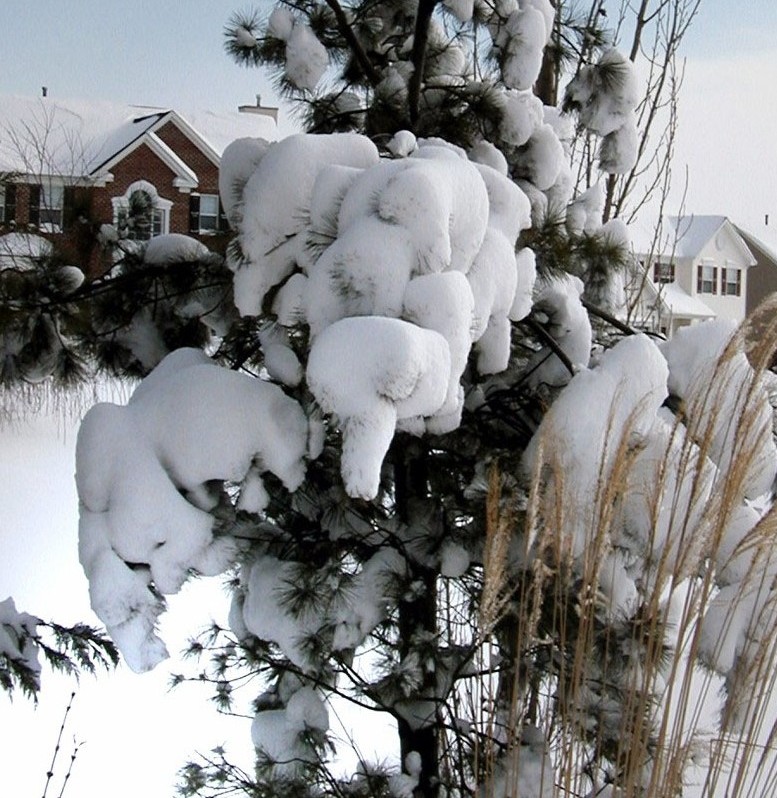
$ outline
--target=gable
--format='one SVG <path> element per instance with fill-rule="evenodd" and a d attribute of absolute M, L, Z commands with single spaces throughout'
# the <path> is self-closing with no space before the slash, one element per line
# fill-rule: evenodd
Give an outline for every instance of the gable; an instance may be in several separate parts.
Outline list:
<path fill-rule="evenodd" d="M 726 218 L 723 223 L 714 233 L 699 251 L 697 259 L 701 260 L 709 259 L 721 265 L 729 263 L 738 268 L 748 268 L 755 264 L 755 258 L 745 242 L 731 222 Z"/>
<path fill-rule="evenodd" d="M 146 132 L 102 167 L 103 178 L 108 177 L 115 172 L 117 166 L 128 159 L 138 150 L 144 151 L 148 150 L 175 175 L 173 185 L 181 191 L 189 191 L 198 187 L 198 176 L 173 150 L 152 132 Z"/>
<path fill-rule="evenodd" d="M 161 126 L 155 129 L 154 134 L 178 156 L 198 177 L 198 190 L 203 191 L 218 191 L 218 163 L 214 164 L 212 158 L 201 149 L 197 142 L 193 141 L 176 123 L 174 119 L 167 119 Z"/>
<path fill-rule="evenodd" d="M 171 194 L 174 190 L 175 173 L 145 142 L 124 156 L 112 169 L 114 180 L 110 186 L 111 194 L 123 194 L 127 187 L 142 177 L 156 186 L 160 194 Z"/>

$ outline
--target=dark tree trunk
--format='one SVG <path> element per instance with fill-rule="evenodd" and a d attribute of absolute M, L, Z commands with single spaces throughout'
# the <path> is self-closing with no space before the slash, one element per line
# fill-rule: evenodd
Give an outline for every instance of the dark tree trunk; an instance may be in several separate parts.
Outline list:
<path fill-rule="evenodd" d="M 437 631 L 437 584 L 436 573 L 409 560 L 411 583 L 424 586 L 422 590 L 415 590 L 412 598 L 398 603 L 399 660 L 403 660 L 413 651 L 412 640 L 418 633 L 435 635 Z M 396 508 L 400 520 L 406 524 L 412 522 L 412 508 L 414 501 L 426 499 L 428 495 L 427 465 L 425 452 L 419 442 L 413 441 L 408 444 L 400 438 L 395 444 L 394 459 Z M 397 717 L 398 730 L 403 768 L 407 755 L 414 751 L 420 756 L 421 770 L 418 787 L 413 793 L 418 798 L 435 798 L 439 793 L 439 725 L 435 722 L 416 730 L 403 718 Z M 435 675 L 431 673 L 426 675 L 418 694 L 417 699 L 433 697 Z"/>
<path fill-rule="evenodd" d="M 558 46 L 554 46 L 558 36 L 559 14 L 557 0 L 551 0 L 551 4 L 556 10 L 556 16 L 554 22 L 554 35 L 544 50 L 541 70 L 533 88 L 534 93 L 545 105 L 556 106 L 558 101 L 558 80 L 560 68 L 559 60 L 560 54 Z"/>

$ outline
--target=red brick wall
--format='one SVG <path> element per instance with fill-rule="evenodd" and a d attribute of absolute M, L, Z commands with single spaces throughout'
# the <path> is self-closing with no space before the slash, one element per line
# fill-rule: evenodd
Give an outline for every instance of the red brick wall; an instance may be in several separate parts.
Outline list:
<path fill-rule="evenodd" d="M 95 188 L 93 210 L 95 220 L 104 223 L 113 223 L 113 211 L 112 198 L 123 196 L 131 184 L 143 179 L 152 184 L 156 189 L 160 198 L 169 200 L 173 203 L 170 213 L 170 232 L 188 233 L 189 195 L 181 192 L 173 184 L 176 174 L 144 143 L 125 157 L 110 170 L 115 180 L 102 188 Z"/>
<path fill-rule="evenodd" d="M 16 185 L 16 211 L 15 215 L 16 229 L 21 230 L 28 224 L 29 219 L 30 186 L 26 184 L 20 183 Z"/>
<path fill-rule="evenodd" d="M 199 182 L 198 192 L 204 194 L 218 194 L 218 169 L 202 151 L 176 127 L 174 123 L 169 122 L 155 131 L 156 135 L 182 159 L 196 174 Z"/>

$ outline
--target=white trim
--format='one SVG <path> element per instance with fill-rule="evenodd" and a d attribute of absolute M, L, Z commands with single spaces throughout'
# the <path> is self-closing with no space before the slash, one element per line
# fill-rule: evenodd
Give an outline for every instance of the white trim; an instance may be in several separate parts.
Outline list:
<path fill-rule="evenodd" d="M 184 194 L 200 185 L 196 174 L 173 150 L 154 134 L 152 129 L 143 134 L 101 166 L 101 173 L 104 169 L 106 172 L 134 151 L 144 144 L 169 168 L 175 173 L 174 185 Z M 167 114 L 160 121 L 167 120 Z"/>
<path fill-rule="evenodd" d="M 168 114 L 158 120 L 151 128 L 151 132 L 154 133 L 168 122 L 172 122 L 179 130 L 197 146 L 216 167 L 220 167 L 220 155 L 210 143 L 200 134 L 182 117 L 176 111 L 172 110 Z"/>
<path fill-rule="evenodd" d="M 746 269 L 756 264 L 756 260 L 753 254 L 750 250 L 746 242 L 734 224 L 726 217 L 724 223 L 721 228 L 726 227 L 727 233 L 733 241 L 734 246 L 740 253 L 747 262 L 741 268 Z"/>
<path fill-rule="evenodd" d="M 182 191 L 185 189 L 189 190 L 196 189 L 199 184 L 198 178 L 195 172 L 167 145 L 157 136 L 152 131 L 145 136 L 150 149 L 177 175 L 173 182 L 176 187 Z"/>
<path fill-rule="evenodd" d="M 146 180 L 142 179 L 131 184 L 123 195 L 111 199 L 113 210 L 113 223 L 116 225 L 120 210 L 129 210 L 129 200 L 132 194 L 137 191 L 144 191 L 150 196 L 154 205 L 154 209 L 162 212 L 162 227 L 161 234 L 169 234 L 170 214 L 173 202 L 160 196 L 155 186 Z"/>

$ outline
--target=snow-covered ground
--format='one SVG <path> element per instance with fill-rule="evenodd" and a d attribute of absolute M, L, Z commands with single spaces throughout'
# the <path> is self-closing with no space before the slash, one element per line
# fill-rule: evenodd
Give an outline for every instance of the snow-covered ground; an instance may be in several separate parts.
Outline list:
<path fill-rule="evenodd" d="M 224 741 L 239 761 L 251 763 L 250 719 L 219 717 L 198 687 L 185 685 L 170 694 L 166 688 L 170 673 L 185 669 L 173 659 L 151 673 L 139 677 L 122 664 L 116 672 L 82 677 L 80 685 L 71 678 L 54 674 L 45 666 L 38 708 L 18 693 L 12 703 L 4 693 L 0 694 L 0 760 L 3 794 L 23 796 L 42 792 L 60 724 L 71 692 L 77 692 L 63 740 L 61 754 L 50 791 L 58 795 L 74 740 L 85 743 L 80 747 L 66 795 L 88 798 L 109 792 L 116 798 L 135 798 L 139 795 L 171 795 L 177 769 L 197 750 L 205 752 Z M 77 421 L 46 413 L 0 429 L 0 538 L 3 554 L 0 564 L 0 595 L 13 595 L 18 609 L 67 625 L 80 621 L 95 625 L 99 623 L 89 607 L 87 582 L 78 560 L 77 541 L 78 507 L 73 473 Z M 164 633 L 174 653 L 211 618 L 224 622 L 229 603 L 217 579 L 190 584 L 172 601 Z"/>
<path fill-rule="evenodd" d="M 82 742 L 65 796 L 95 798 L 109 791 L 113 798 L 172 795 L 177 769 L 196 754 L 224 743 L 230 759 L 250 768 L 253 758 L 249 718 L 221 717 L 207 700 L 208 693 L 195 685 L 183 685 L 172 692 L 167 690 L 170 673 L 195 671 L 194 662 L 182 663 L 176 656 L 188 639 L 212 619 L 225 624 L 229 603 L 218 578 L 188 582 L 180 594 L 172 597 L 161 629 L 173 657 L 149 673 L 136 675 L 123 663 L 117 671 L 82 677 L 80 683 L 44 667 L 38 707 L 18 693 L 12 701 L 0 691 L 0 763 L 2 794 L 24 796 L 42 792 L 62 719 L 72 690 L 77 691 L 49 794 L 58 794 L 75 741 Z M 13 595 L 18 609 L 64 624 L 83 622 L 100 625 L 89 606 L 87 581 L 77 559 L 78 507 L 74 477 L 75 447 L 78 418 L 51 411 L 0 428 L 0 601 Z M 369 735 L 361 735 L 358 754 L 367 759 L 384 758 L 391 748 L 390 728 L 373 720 Z M 347 754 L 356 714 L 346 703 L 330 709 L 330 722 L 343 754 Z M 355 754 L 343 757 L 343 769 L 355 767 Z"/>

